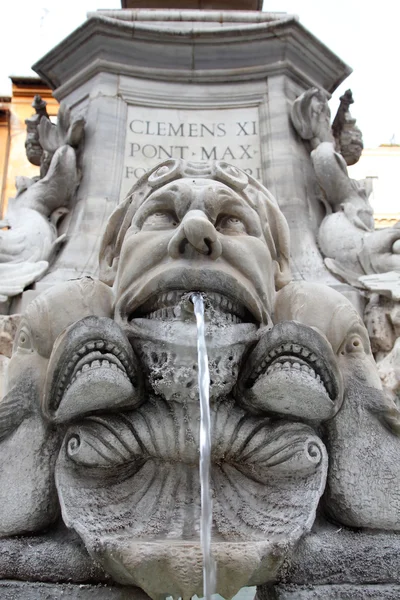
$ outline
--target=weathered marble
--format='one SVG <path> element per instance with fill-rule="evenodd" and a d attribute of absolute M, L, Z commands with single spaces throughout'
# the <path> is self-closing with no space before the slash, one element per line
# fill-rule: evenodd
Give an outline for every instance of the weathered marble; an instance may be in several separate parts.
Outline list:
<path fill-rule="evenodd" d="M 35 65 L 35 69 L 54 90 L 56 97 L 70 105 L 74 116 L 84 116 L 86 120 L 85 150 L 82 158 L 83 176 L 76 198 L 62 228 L 70 240 L 42 280 L 46 284 L 84 275 L 97 276 L 97 255 L 103 230 L 109 216 L 143 170 L 166 158 L 193 160 L 222 159 L 244 169 L 266 185 L 277 198 L 289 224 L 296 252 L 292 262 L 296 278 L 315 279 L 329 283 L 335 281 L 324 265 L 315 240 L 322 214 L 308 154 L 288 119 L 289 106 L 301 93 L 312 85 L 320 86 L 329 93 L 349 74 L 350 69 L 303 27 L 293 15 L 243 11 L 139 10 L 111 11 L 90 12 L 87 22 Z"/>
<path fill-rule="evenodd" d="M 288 225 L 273 196 L 251 176 L 224 161 L 192 162 L 170 159 L 149 170 L 110 217 L 100 249 L 100 281 L 82 279 L 52 287 L 32 302 L 21 318 L 9 367 L 8 391 L 2 402 L 2 450 L 8 458 L 2 481 L 3 505 L 0 529 L 2 536 L 40 531 L 54 523 L 60 507 L 63 522 L 79 535 L 88 551 L 115 583 L 140 588 L 155 600 L 165 593 L 185 597 L 202 594 L 202 557 L 199 536 L 200 505 L 197 357 L 197 339 L 191 292 L 201 292 L 205 297 L 206 335 L 211 379 L 213 524 L 212 553 L 217 566 L 217 592 L 230 598 L 243 586 L 276 582 L 301 538 L 311 530 L 322 494 L 327 512 L 345 525 L 396 530 L 398 508 L 396 488 L 400 414 L 394 403 L 384 395 L 364 324 L 351 303 L 341 294 L 321 284 L 290 282 Z M 18 479 L 13 478 L 14 460 L 20 463 Z M 382 498 L 390 499 L 386 511 L 382 511 Z M 381 479 L 381 468 L 391 476 Z M 365 439 L 374 440 L 366 449 Z"/>
<path fill-rule="evenodd" d="M 51 123 L 39 98 L 34 103 L 36 114 L 28 122 L 27 153 L 42 168 L 39 181 L 22 179 L 0 238 L 4 272 L 0 292 L 6 313 L 0 326 L 0 448 L 0 596 L 7 598 L 153 598 L 203 595 L 199 466 L 200 447 L 196 326 L 191 295 L 201 292 L 205 306 L 205 332 L 210 374 L 212 525 L 212 553 L 217 569 L 217 592 L 229 599 L 244 586 L 258 585 L 257 598 L 395 598 L 399 591 L 398 559 L 400 413 L 396 401 L 400 385 L 398 295 L 399 227 L 375 232 L 366 184 L 350 180 L 346 165 L 356 161 L 363 142 L 349 111 L 352 97 L 347 91 L 331 128 L 328 97 L 350 70 L 290 15 L 228 11 L 128 10 L 91 13 L 87 22 L 35 65 L 63 101 L 56 126 Z"/>
<path fill-rule="evenodd" d="M 57 337 L 65 328 L 78 319 L 90 314 L 108 315 L 111 310 L 111 292 L 106 285 L 86 279 L 74 282 L 68 282 L 57 288 L 51 288 L 31 303 L 21 319 L 16 336 L 12 356 L 8 366 L 5 393 L 0 403 L 0 437 L 3 460 L 0 472 L 0 537 L 43 530 L 54 522 L 59 512 L 54 479 L 54 466 L 62 433 L 55 430 L 43 416 L 42 406 L 47 368 L 53 345 Z"/>
<path fill-rule="evenodd" d="M 286 565 L 279 575 L 279 584 L 272 586 L 259 586 L 256 597 L 265 600 L 308 598 L 348 599 L 355 600 L 366 598 L 377 600 L 384 598 L 397 598 L 400 588 L 399 554 L 400 535 L 373 531 L 366 532 L 354 531 L 342 527 L 327 525 L 322 522 L 314 527 L 313 532 L 301 541 L 291 563 Z"/>
<path fill-rule="evenodd" d="M 37 583 L 6 581 L 0 581 L 0 591 L 1 597 L 5 600 L 14 600 L 18 597 L 24 600 L 57 600 L 79 600 L 83 599 L 104 600 L 148 600 L 148 596 L 140 590 L 136 590 L 100 584 L 94 586 L 90 585 L 59 584 Z"/>
<path fill-rule="evenodd" d="M 67 214 L 79 180 L 79 174 L 76 151 L 82 140 L 84 122 L 82 118 L 71 120 L 69 109 L 65 105 L 60 108 L 57 125 L 52 124 L 47 114 L 40 114 L 40 119 L 28 125 L 28 131 L 26 148 L 28 157 L 32 155 L 40 160 L 41 174 L 38 180 L 21 177 L 17 179 L 18 193 L 16 198 L 10 200 L 6 217 L 0 224 L 3 229 L 0 233 L 0 302 L 6 302 L 8 298 L 21 294 L 25 288 L 41 278 L 66 240 L 66 234 L 58 235 L 57 224 Z"/>

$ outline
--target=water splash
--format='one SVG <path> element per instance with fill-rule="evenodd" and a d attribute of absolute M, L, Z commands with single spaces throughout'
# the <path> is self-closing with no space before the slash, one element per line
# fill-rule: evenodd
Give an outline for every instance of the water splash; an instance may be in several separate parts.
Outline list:
<path fill-rule="evenodd" d="M 205 600 L 210 600 L 216 586 L 216 574 L 215 563 L 211 553 L 212 507 L 212 499 L 210 485 L 211 447 L 211 426 L 209 400 L 209 393 L 210 381 L 207 352 L 205 340 L 204 302 L 201 294 L 197 293 L 190 296 L 194 306 L 194 312 L 196 317 L 197 329 L 198 373 L 198 379 L 200 402 L 200 474 L 201 496 L 201 542 L 203 557 L 203 593 Z"/>

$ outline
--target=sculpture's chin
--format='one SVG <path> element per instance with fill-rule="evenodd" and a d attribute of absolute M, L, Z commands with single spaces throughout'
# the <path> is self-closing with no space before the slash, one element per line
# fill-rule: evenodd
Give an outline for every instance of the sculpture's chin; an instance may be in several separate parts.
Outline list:
<path fill-rule="evenodd" d="M 56 478 L 65 523 L 76 530 L 89 550 L 119 583 L 139 585 L 154 599 L 162 593 L 185 597 L 202 594 L 202 557 L 200 549 L 200 507 L 198 406 L 164 402 L 155 398 L 133 412 L 90 417 L 69 429 L 58 460 Z M 325 484 L 327 461 L 323 444 L 308 425 L 263 421 L 250 417 L 234 406 L 221 403 L 212 411 L 213 446 L 211 480 L 213 495 L 213 553 L 217 564 L 218 592 L 229 598 L 243 585 L 264 582 L 275 575 L 288 550 L 313 523 L 317 505 Z"/>

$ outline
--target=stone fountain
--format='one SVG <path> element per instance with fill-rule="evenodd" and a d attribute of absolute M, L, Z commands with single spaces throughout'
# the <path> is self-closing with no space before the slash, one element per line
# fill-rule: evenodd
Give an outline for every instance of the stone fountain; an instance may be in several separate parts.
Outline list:
<path fill-rule="evenodd" d="M 38 180 L 22 179 L 4 221 L 0 239 L 2 387 L 0 406 L 0 586 L 2 598 L 91 598 L 111 600 L 201 596 L 203 592 L 203 557 L 200 543 L 199 402 L 196 323 L 191 294 L 200 292 L 205 306 L 205 337 L 210 375 L 212 528 L 211 550 L 216 566 L 216 592 L 229 599 L 245 586 L 256 586 L 259 600 L 399 598 L 400 498 L 398 491 L 400 440 L 398 338 L 399 318 L 400 227 L 375 231 L 366 183 L 350 180 L 346 168 L 360 155 L 361 135 L 349 111 L 351 95 L 345 95 L 332 128 L 328 102 L 330 93 L 351 71 L 291 15 L 255 11 L 131 10 L 97 12 L 34 67 L 61 102 L 58 124 L 52 124 L 42 109 L 28 124 L 27 151 L 42 168 Z"/>

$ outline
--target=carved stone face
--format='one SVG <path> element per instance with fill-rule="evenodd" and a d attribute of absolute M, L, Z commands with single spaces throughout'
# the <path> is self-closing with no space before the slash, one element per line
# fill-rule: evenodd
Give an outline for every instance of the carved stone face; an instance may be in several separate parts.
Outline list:
<path fill-rule="evenodd" d="M 193 179 L 186 178 L 170 183 L 155 191 L 138 209 L 126 234 L 120 255 L 116 289 L 118 314 L 125 320 L 149 314 L 163 308 L 157 301 L 157 296 L 166 292 L 182 292 L 201 291 L 219 294 L 226 297 L 235 306 L 225 312 L 238 319 L 232 319 L 227 316 L 228 321 L 267 323 L 275 289 L 273 261 L 264 237 L 259 215 L 237 192 L 222 183 L 207 179 Z M 174 308 L 179 298 L 175 294 L 165 308 Z M 173 311 L 169 311 L 160 317 L 170 319 L 177 318 Z M 215 298 L 215 307 L 222 306 Z"/>
<path fill-rule="evenodd" d="M 327 463 L 324 445 L 307 423 L 271 422 L 267 414 L 253 416 L 237 402 L 235 387 L 244 352 L 271 326 L 270 315 L 276 290 L 285 280 L 288 255 L 286 224 L 277 206 L 264 188 L 236 169 L 222 163 L 198 165 L 169 161 L 142 180 L 111 218 L 101 251 L 102 274 L 110 284 L 115 276 L 115 319 L 128 337 L 141 362 L 147 386 L 144 400 L 140 407 L 133 397 L 131 406 L 102 405 L 102 415 L 76 414 L 66 433 L 57 464 L 56 480 L 65 523 L 80 534 L 90 552 L 119 583 L 141 586 L 154 599 L 166 594 L 184 597 L 202 593 L 202 558 L 200 545 L 199 408 L 197 385 L 197 337 L 190 292 L 202 292 L 206 299 L 206 334 L 211 378 L 212 424 L 213 554 L 217 564 L 218 592 L 230 598 L 241 586 L 273 580 L 287 552 L 314 520 L 316 506 L 325 484 Z M 74 354 L 72 329 L 61 339 L 54 364 Z M 71 385 L 59 405 L 69 415 L 67 404 L 74 402 L 75 387 Z"/>
<path fill-rule="evenodd" d="M 153 192 L 139 208 L 133 217 L 121 248 L 116 285 L 116 319 L 122 324 L 148 369 L 154 391 L 172 399 L 186 397 L 189 389 L 192 396 L 197 398 L 197 339 L 195 319 L 189 297 L 191 292 L 204 292 L 206 300 L 207 333 L 213 384 L 211 394 L 214 398 L 231 390 L 237 378 L 239 361 L 247 345 L 254 340 L 257 328 L 270 322 L 269 316 L 275 291 L 273 260 L 265 239 L 259 215 L 240 194 L 223 183 L 203 178 L 184 178 L 167 184 Z"/>

